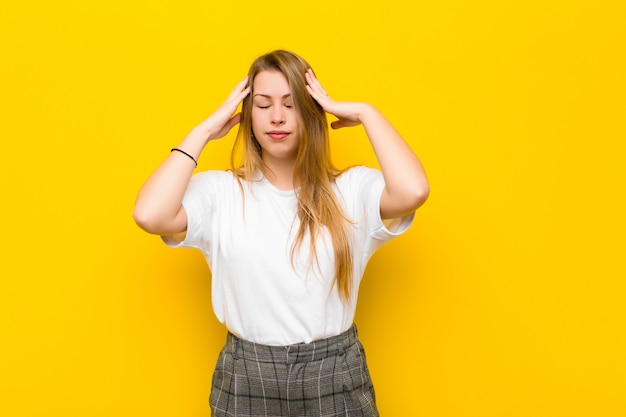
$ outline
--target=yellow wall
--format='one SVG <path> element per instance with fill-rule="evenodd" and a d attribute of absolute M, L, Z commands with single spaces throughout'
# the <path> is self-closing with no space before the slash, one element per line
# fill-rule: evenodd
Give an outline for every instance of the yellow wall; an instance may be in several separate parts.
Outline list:
<path fill-rule="evenodd" d="M 211 314 L 209 272 L 199 252 L 169 249 L 134 225 L 131 214 L 136 192 L 149 173 L 194 125 L 218 106 L 257 55 L 275 48 L 289 48 L 308 58 L 333 98 L 371 101 L 391 119 L 426 164 L 433 190 L 410 232 L 383 248 L 372 261 L 365 276 L 357 319 L 368 354 L 381 412 L 386 416 L 566 417 L 626 415 L 625 206 L 626 140 L 626 11 L 621 1 L 334 1 L 213 2 L 209 1 L 61 1 L 5 3 L 0 14 L 0 115 L 3 241 L 0 296 L 0 414 L 6 416 L 207 416 L 210 376 L 225 332 Z M 337 165 L 376 162 L 361 128 L 336 132 L 333 144 Z M 199 169 L 226 168 L 233 135 L 207 148 Z"/>

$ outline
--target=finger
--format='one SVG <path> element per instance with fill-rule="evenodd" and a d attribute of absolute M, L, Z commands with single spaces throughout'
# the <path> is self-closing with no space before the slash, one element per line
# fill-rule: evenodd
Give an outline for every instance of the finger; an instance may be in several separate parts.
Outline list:
<path fill-rule="evenodd" d="M 321 96 L 328 96 L 328 94 L 325 89 L 321 86 L 321 84 L 314 75 L 311 70 L 309 74 L 309 83 L 314 90 L 318 92 Z"/>
<path fill-rule="evenodd" d="M 233 99 L 237 97 L 244 92 L 247 91 L 249 92 L 250 86 L 246 87 L 246 85 L 248 81 L 248 77 L 247 75 L 244 79 L 239 82 L 229 95 L 228 99 Z M 242 98 L 246 96 L 244 94 L 244 96 Z"/>
<path fill-rule="evenodd" d="M 315 100 L 319 102 L 319 100 L 320 96 L 319 96 L 318 92 L 314 91 L 312 87 L 308 84 L 307 83 L 306 88 L 309 93 Z"/>
<path fill-rule="evenodd" d="M 249 93 L 250 93 L 251 89 L 248 85 L 244 90 L 233 96 L 232 94 L 226 102 L 225 101 L 225 105 L 232 109 L 233 113 L 239 105 L 243 100 Z"/>
<path fill-rule="evenodd" d="M 329 106 L 331 105 L 329 97 L 327 95 L 323 95 L 318 92 L 313 90 L 309 85 L 306 85 L 307 90 L 313 99 L 326 111 L 328 111 Z"/>
<path fill-rule="evenodd" d="M 324 96 L 328 96 L 327 92 L 325 90 L 321 85 L 319 81 L 315 76 L 312 70 L 310 68 L 305 74 L 307 81 L 312 88 L 317 91 L 322 95 Z"/>
<path fill-rule="evenodd" d="M 307 84 L 306 87 L 310 94 L 321 104 L 320 100 L 324 100 L 326 101 L 330 100 L 329 96 L 324 92 L 317 89 L 312 86 Z"/>
<path fill-rule="evenodd" d="M 334 129 L 339 129 L 347 126 L 342 122 L 338 120 L 336 121 L 331 122 L 331 128 Z"/>
<path fill-rule="evenodd" d="M 339 119 L 332 122 L 331 123 L 331 128 L 336 129 L 338 129 L 348 127 L 352 127 L 360 125 L 360 122 L 357 122 L 346 119 Z"/>
<path fill-rule="evenodd" d="M 214 135 L 214 139 L 218 139 L 223 137 L 227 135 L 233 127 L 237 125 L 240 121 L 241 114 L 239 113 L 238 113 L 232 117 L 223 125 L 216 131 Z"/>
<path fill-rule="evenodd" d="M 238 102 L 241 102 L 248 94 L 249 96 L 250 90 L 251 92 L 251 87 L 249 86 L 242 91 L 240 93 L 238 97 Z"/>
<path fill-rule="evenodd" d="M 237 113 L 232 117 L 228 121 L 226 126 L 228 131 L 229 131 L 236 125 L 240 122 L 241 117 L 241 113 Z"/>

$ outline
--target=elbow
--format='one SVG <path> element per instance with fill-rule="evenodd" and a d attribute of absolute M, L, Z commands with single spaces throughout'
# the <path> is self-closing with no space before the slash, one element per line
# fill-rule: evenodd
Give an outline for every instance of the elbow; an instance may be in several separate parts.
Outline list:
<path fill-rule="evenodd" d="M 136 224 L 143 230 L 149 233 L 154 234 L 159 234 L 159 227 L 160 222 L 156 216 L 148 210 L 144 209 L 138 206 L 136 206 L 133 212 L 133 218 Z"/>
<path fill-rule="evenodd" d="M 133 214 L 133 219 L 138 226 L 145 231 L 151 234 L 160 235 L 175 234 L 186 230 L 186 217 L 182 205 L 178 211 L 171 213 L 149 204 L 137 204 L 134 209 Z"/>
<path fill-rule="evenodd" d="M 404 197 L 403 199 L 406 212 L 413 212 L 424 204 L 428 198 L 430 194 L 430 187 L 428 181 L 425 180 L 414 183 L 411 187 L 406 188 L 403 193 Z"/>
<path fill-rule="evenodd" d="M 381 215 L 383 219 L 396 218 L 415 212 L 418 208 L 424 204 L 430 193 L 429 185 L 425 184 L 422 186 L 405 189 L 401 191 L 392 192 L 388 189 L 384 192 L 381 201 Z"/>
<path fill-rule="evenodd" d="M 430 186 L 427 182 L 421 189 L 419 193 L 420 202 L 420 206 L 421 205 L 426 202 L 430 194 Z"/>
<path fill-rule="evenodd" d="M 417 188 L 411 192 L 410 196 L 411 205 L 413 209 L 412 211 L 420 207 L 425 203 L 428 198 L 430 194 L 430 187 L 428 183 L 426 183 Z"/>

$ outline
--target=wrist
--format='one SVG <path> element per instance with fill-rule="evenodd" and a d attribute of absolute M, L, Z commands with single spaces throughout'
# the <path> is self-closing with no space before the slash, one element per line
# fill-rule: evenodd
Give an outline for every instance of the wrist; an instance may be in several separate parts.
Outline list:
<path fill-rule="evenodd" d="M 358 122 L 363 123 L 369 118 L 376 112 L 376 109 L 371 105 L 367 103 L 360 103 L 359 110 L 358 108 L 357 118 Z"/>
<path fill-rule="evenodd" d="M 213 133 L 214 130 L 211 127 L 201 124 L 191 130 L 188 136 L 193 140 L 202 142 L 203 146 L 213 139 L 214 134 Z"/>
<path fill-rule="evenodd" d="M 197 158 L 196 158 L 186 151 L 182 149 L 178 148 L 173 148 L 169 151 L 172 152 L 176 151 L 186 156 L 194 162 L 196 168 L 198 165 L 198 163 Z"/>
<path fill-rule="evenodd" d="M 194 130 L 195 132 L 202 137 L 208 142 L 212 139 L 212 134 L 214 130 L 211 126 L 203 124 L 199 124 Z"/>

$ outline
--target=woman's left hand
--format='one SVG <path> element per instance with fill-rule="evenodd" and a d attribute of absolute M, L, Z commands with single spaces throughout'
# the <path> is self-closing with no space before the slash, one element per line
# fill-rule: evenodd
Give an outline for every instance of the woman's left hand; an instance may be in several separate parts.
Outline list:
<path fill-rule="evenodd" d="M 331 99 L 323 88 L 311 69 L 304 74 L 308 85 L 306 87 L 310 95 L 320 104 L 324 111 L 335 116 L 339 119 L 332 122 L 330 126 L 334 129 L 355 126 L 361 124 L 360 115 L 361 109 L 364 104 L 355 102 L 338 102 Z"/>

